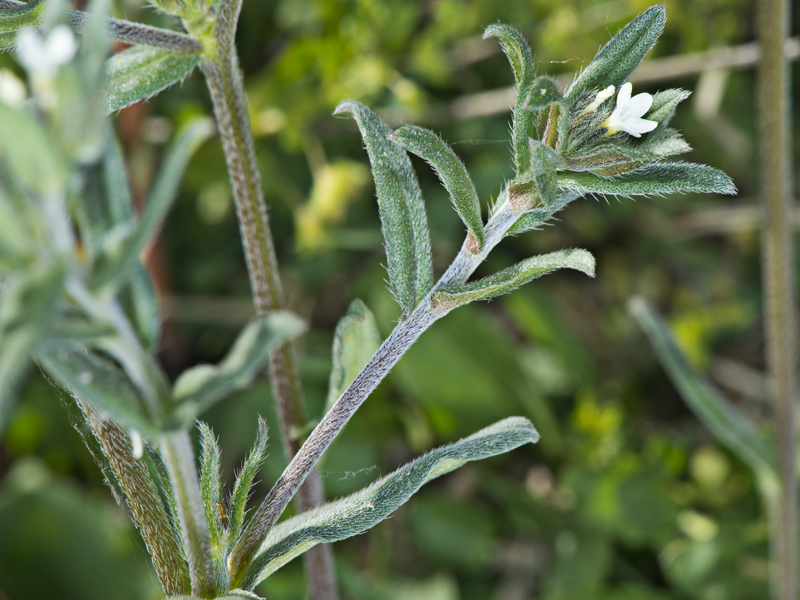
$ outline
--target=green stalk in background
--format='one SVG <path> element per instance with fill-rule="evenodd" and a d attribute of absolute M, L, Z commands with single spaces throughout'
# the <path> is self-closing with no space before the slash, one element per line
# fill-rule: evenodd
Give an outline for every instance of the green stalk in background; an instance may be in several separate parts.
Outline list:
<path fill-rule="evenodd" d="M 790 131 L 788 74 L 789 69 L 784 50 L 789 24 L 789 8 L 787 0 L 760 0 L 759 5 L 759 20 L 758 35 L 762 59 L 758 73 L 758 103 L 760 131 L 762 210 L 762 262 L 768 370 L 772 381 L 780 489 L 771 512 L 773 572 L 773 597 L 777 600 L 793 600 L 797 597 L 796 522 L 796 506 L 794 405 L 796 389 L 795 372 L 797 365 L 794 337 L 795 324 L 793 288 L 792 239 L 793 208 L 790 204 Z"/>

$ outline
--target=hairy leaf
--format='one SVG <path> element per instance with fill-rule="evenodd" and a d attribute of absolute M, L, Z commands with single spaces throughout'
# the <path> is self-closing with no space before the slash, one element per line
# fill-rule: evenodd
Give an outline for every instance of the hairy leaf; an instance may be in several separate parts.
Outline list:
<path fill-rule="evenodd" d="M 154 439 L 158 429 L 148 416 L 138 392 L 121 370 L 109 360 L 81 347 L 73 349 L 62 349 L 54 351 L 37 352 L 35 358 L 44 371 L 58 384 L 69 390 L 73 395 L 109 416 L 122 426 L 134 429 L 149 439 Z"/>
<path fill-rule="evenodd" d="M 533 111 L 539 111 L 548 107 L 553 104 L 561 104 L 564 100 L 562 95 L 556 83 L 551 77 L 545 76 L 540 76 L 533 81 L 525 101 L 523 109 Z"/>
<path fill-rule="evenodd" d="M 198 422 L 198 428 L 200 432 L 202 447 L 201 464 L 200 487 L 212 551 L 215 555 L 221 553 L 221 544 L 223 536 L 223 525 L 220 521 L 218 514 L 218 505 L 221 501 L 221 478 L 220 451 L 217 439 L 210 427 L 202 422 Z"/>
<path fill-rule="evenodd" d="M 135 46 L 109 57 L 107 65 L 107 88 L 106 107 L 108 112 L 114 112 L 134 103 L 151 97 L 170 86 L 185 79 L 202 60 L 199 54 L 177 51 L 145 46 Z"/>
<path fill-rule="evenodd" d="M 61 298 L 65 279 L 65 270 L 57 265 L 47 269 L 38 269 L 17 278 L 6 280 L 0 294 L 0 433 L 2 431 L 10 414 L 18 387 L 31 359 L 30 355 L 41 338 L 47 333 L 54 316 L 56 305 Z"/>
<path fill-rule="evenodd" d="M 286 312 L 274 312 L 267 316 L 256 318 L 249 323 L 235 341 L 232 348 L 218 366 L 208 365 L 201 365 L 185 371 L 174 384 L 173 396 L 179 405 L 175 410 L 181 424 L 187 424 L 209 407 L 232 393 L 249 385 L 266 364 L 272 351 L 285 342 L 300 334 L 304 329 L 304 324 L 296 317 Z"/>
<path fill-rule="evenodd" d="M 642 298 L 638 297 L 631 300 L 629 305 L 631 312 L 646 334 L 659 360 L 680 394 L 695 414 L 723 444 L 750 466 L 757 475 L 769 477 L 774 475 L 775 451 L 759 433 L 752 421 L 742 413 L 713 385 L 689 366 L 660 316 Z"/>
<path fill-rule="evenodd" d="M 558 185 L 561 190 L 570 190 L 582 194 L 591 193 L 627 196 L 636 195 L 659 195 L 680 192 L 735 194 L 737 189 L 730 177 L 723 172 L 706 165 L 682 162 L 659 164 L 649 164 L 636 170 L 621 175 L 610 177 L 603 177 L 587 172 L 558 173 Z"/>
<path fill-rule="evenodd" d="M 662 33 L 667 18 L 664 4 L 651 7 L 639 15 L 616 34 L 597 54 L 591 63 L 586 67 L 568 90 L 565 97 L 567 102 L 572 103 L 588 92 L 598 89 L 603 89 L 611 85 L 618 87 L 627 80 L 639 65 Z"/>
<path fill-rule="evenodd" d="M 228 532 L 228 542 L 231 544 L 237 541 L 243 525 L 247 502 L 254 479 L 267 455 L 268 435 L 268 428 L 265 421 L 259 416 L 257 437 L 254 446 L 246 458 L 240 471 L 236 478 L 230 501 L 230 508 Z"/>
<path fill-rule="evenodd" d="M 0 51 L 8 50 L 16 46 L 18 32 L 24 28 L 33 27 L 40 25 L 43 16 L 45 4 L 44 0 L 30 0 L 29 2 L 9 8 L 3 7 L 0 11 Z"/>
<path fill-rule="evenodd" d="M 396 130 L 390 137 L 406 149 L 427 161 L 434 169 L 448 192 L 458 214 L 478 243 L 478 251 L 484 242 L 484 232 L 479 199 L 471 178 L 464 164 L 447 143 L 432 131 L 412 125 L 406 125 Z"/>
<path fill-rule="evenodd" d="M 563 268 L 576 269 L 594 278 L 595 259 L 588 251 L 580 249 L 569 249 L 530 258 L 485 278 L 458 286 L 442 288 L 434 293 L 431 302 L 432 309 L 445 313 L 459 306 L 478 300 L 487 300 L 509 292 L 535 279 Z"/>
<path fill-rule="evenodd" d="M 516 169 L 518 174 L 526 172 L 530 165 L 530 154 L 529 139 L 532 135 L 532 129 L 534 113 L 524 109 L 529 90 L 534 80 L 535 71 L 529 46 L 520 32 L 511 26 L 500 24 L 487 26 L 484 32 L 483 39 L 497 37 L 513 69 L 516 85 L 516 99 L 513 113 L 512 144 L 514 151 Z"/>
<path fill-rule="evenodd" d="M 556 195 L 551 205 L 545 209 L 534 209 L 523 214 L 508 230 L 506 235 L 512 235 L 521 233 L 532 230 L 537 229 L 551 219 L 555 213 L 561 210 L 568 204 L 581 196 L 580 193 L 568 190 L 559 190 Z"/>
<path fill-rule="evenodd" d="M 403 310 L 403 316 L 407 316 L 432 287 L 432 267 L 429 230 L 422 195 L 409 158 L 401 148 L 390 140 L 391 130 L 372 110 L 357 102 L 348 100 L 339 104 L 334 114 L 349 114 L 356 120 L 368 152 L 374 177 L 387 257 L 389 278 L 393 293 Z"/>
<path fill-rule="evenodd" d="M 361 300 L 357 299 L 352 301 L 345 316 L 341 318 L 337 325 L 333 341 L 332 364 L 326 408 L 327 412 L 355 378 L 381 344 L 381 336 L 374 317 L 368 307 Z"/>
<path fill-rule="evenodd" d="M 318 544 L 335 542 L 364 532 L 378 524 L 403 504 L 426 483 L 469 462 L 502 454 L 528 443 L 536 443 L 540 436 L 528 419 L 512 416 L 455 443 L 435 449 L 352 495 L 301 514 L 276 525 L 269 533 L 245 575 L 243 587 L 250 588 L 292 559 Z"/>
<path fill-rule="evenodd" d="M 649 111 L 642 118 L 658 122 L 658 127 L 655 131 L 661 130 L 667 127 L 674 114 L 678 104 L 690 96 L 692 92 L 677 88 L 660 91 L 653 95 L 653 101 Z M 647 137 L 652 137 L 652 133 Z"/>

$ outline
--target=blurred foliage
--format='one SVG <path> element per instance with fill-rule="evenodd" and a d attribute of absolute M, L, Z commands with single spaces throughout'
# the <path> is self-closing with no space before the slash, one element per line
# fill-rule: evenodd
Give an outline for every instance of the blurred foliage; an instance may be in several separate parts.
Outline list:
<path fill-rule="evenodd" d="M 742 227 L 722 217 L 755 204 L 753 70 L 745 67 L 712 80 L 709 73 L 636 86 L 639 92 L 679 86 L 696 91 L 673 121 L 696 150 L 689 158 L 731 172 L 740 190 L 740 198 L 684 196 L 608 204 L 585 199 L 570 206 L 553 226 L 509 240 L 493 253 L 484 275 L 533 254 L 584 245 L 597 257 L 597 279 L 559 273 L 491 303 L 466 307 L 442 320 L 418 342 L 335 442 L 322 467 L 329 498 L 350 493 L 437 444 L 452 441 L 511 413 L 531 418 L 543 436 L 540 445 L 472 465 L 433 483 L 383 524 L 366 534 L 334 546 L 345 598 L 376 599 L 727 600 L 767 597 L 767 525 L 749 469 L 718 445 L 681 402 L 625 308 L 629 296 L 641 293 L 670 318 L 680 342 L 697 367 L 714 376 L 721 356 L 746 375 L 763 372 L 756 217 Z M 310 321 L 312 330 L 299 341 L 309 414 L 318 416 L 325 405 L 334 326 L 356 296 L 369 306 L 384 337 L 399 315 L 384 285 L 383 254 L 368 162 L 355 126 L 329 116 L 336 103 L 348 97 L 383 110 L 391 126 L 414 121 L 441 132 L 466 162 L 485 205 L 510 174 L 507 113 L 461 118 L 457 109 L 484 92 L 511 85 L 511 74 L 496 43 L 480 41 L 483 26 L 498 21 L 513 24 L 529 38 L 541 72 L 570 74 L 585 64 L 619 27 L 650 4 L 641 0 L 507 1 L 276 0 L 244 3 L 238 40 L 264 181 L 290 306 Z M 136 533 L 125 521 L 51 388 L 33 372 L 0 445 L 0 598 L 156 598 L 158 589 Z M 177 205 L 149 262 L 165 303 L 161 357 L 170 372 L 221 359 L 249 311 L 249 290 L 221 147 L 211 142 L 194 156 Z M 116 118 L 136 187 L 142 196 L 157 169 L 168 134 L 197 112 L 210 113 L 206 90 L 197 75 L 148 103 L 131 106 Z M 667 30 L 648 60 L 753 41 L 753 5 L 741 0 L 669 0 Z M 276 429 L 266 381 L 206 413 L 220 439 L 226 481 L 253 443 L 259 413 Z M 456 252 L 465 232 L 437 178 L 423 162 L 413 158 L 426 197 L 437 274 Z M 304 588 L 301 561 L 294 561 L 259 587 L 270 600 L 301 599 Z M 758 394 L 732 376 L 717 381 L 743 411 L 759 421 L 768 411 Z M 274 440 L 258 492 L 262 498 L 286 462 Z M 161 18 L 135 0 L 118 4 L 118 13 L 144 21 Z M 35 576 L 43 562 L 53 566 L 47 580 Z M 0 67 L 17 69 L 7 56 L 0 56 Z M 19 546 L 27 537 L 48 543 Z"/>

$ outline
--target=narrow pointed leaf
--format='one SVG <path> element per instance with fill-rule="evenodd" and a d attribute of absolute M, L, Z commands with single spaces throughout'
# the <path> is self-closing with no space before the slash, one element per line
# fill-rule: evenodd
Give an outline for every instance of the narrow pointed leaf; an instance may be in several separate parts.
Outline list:
<path fill-rule="evenodd" d="M 14 279 L 4 281 L 5 289 L 0 288 L 0 431 L 1 433 L 10 414 L 21 381 L 31 361 L 31 353 L 39 341 L 48 331 L 54 316 L 56 306 L 62 295 L 65 277 L 64 269 L 57 266 L 50 269 L 38 270 Z"/>
<path fill-rule="evenodd" d="M 247 502 L 255 477 L 267 455 L 268 435 L 268 428 L 265 421 L 259 416 L 257 437 L 254 446 L 248 455 L 236 479 L 230 501 L 230 507 L 228 537 L 229 543 L 233 544 L 237 541 L 243 525 Z"/>
<path fill-rule="evenodd" d="M 523 108 L 535 76 L 535 71 L 530 49 L 527 42 L 519 31 L 510 26 L 502 24 L 496 24 L 485 28 L 483 39 L 498 38 L 514 72 L 516 87 L 516 99 L 513 113 L 512 144 L 514 151 L 516 169 L 518 174 L 525 172 L 530 167 L 530 150 L 528 142 L 533 133 L 533 121 L 535 114 Z"/>
<path fill-rule="evenodd" d="M 133 321 L 139 336 L 148 350 L 156 351 L 159 344 L 161 328 L 161 316 L 159 311 L 155 288 L 150 275 L 144 265 L 136 265 L 132 271 L 127 290 L 131 306 Z"/>
<path fill-rule="evenodd" d="M 568 190 L 559 190 L 551 205 L 546 209 L 537 209 L 524 213 L 508 230 L 506 235 L 513 235 L 536 229 L 548 222 L 555 214 L 561 210 L 568 204 L 581 196 L 579 193 Z"/>
<path fill-rule="evenodd" d="M 131 273 L 141 262 L 141 254 L 157 234 L 177 194 L 180 181 L 192 155 L 213 131 L 213 125 L 209 120 L 202 118 L 194 121 L 180 131 L 166 152 L 160 169 L 135 228 L 127 235 L 122 247 L 113 256 L 98 264 L 97 273 L 92 284 L 95 289 L 106 286 L 116 287 L 129 278 Z M 124 210 L 120 205 L 116 210 L 122 215 Z M 121 182 L 112 182 L 115 187 L 122 186 Z"/>
<path fill-rule="evenodd" d="M 109 219 L 112 225 L 118 225 L 131 220 L 134 216 L 134 203 L 131 185 L 120 141 L 113 126 L 109 123 L 106 129 L 106 150 L 104 154 L 102 163 L 105 194 L 109 212 Z"/>
<path fill-rule="evenodd" d="M 352 301 L 345 316 L 341 318 L 336 328 L 334 336 L 332 356 L 332 364 L 326 408 L 326 413 L 355 378 L 381 344 L 381 336 L 374 317 L 368 307 L 359 299 Z"/>
<path fill-rule="evenodd" d="M 108 60 L 106 72 L 106 84 L 107 88 L 106 105 L 107 112 L 114 112 L 136 102 L 150 98 L 170 86 L 185 79 L 202 60 L 199 54 L 177 51 L 145 46 L 134 46 L 112 56 Z"/>
<path fill-rule="evenodd" d="M 650 164 L 631 172 L 611 177 L 601 177 L 588 172 L 579 172 L 559 173 L 558 185 L 561 190 L 570 190 L 583 194 L 589 193 L 627 196 L 638 195 L 661 195 L 680 192 L 735 194 L 736 188 L 731 178 L 721 171 L 706 165 L 682 162 Z"/>
<path fill-rule="evenodd" d="M 285 312 L 275 312 L 267 316 L 256 318 L 247 325 L 234 343 L 232 348 L 218 366 L 208 365 L 201 365 L 184 372 L 175 383 L 173 390 L 173 397 L 179 404 L 176 413 L 180 422 L 185 425 L 189 423 L 206 409 L 235 391 L 250 385 L 262 368 L 266 365 L 272 351 L 285 342 L 300 334 L 304 329 L 304 324 L 297 317 Z"/>
<path fill-rule="evenodd" d="M 222 525 L 218 516 L 218 505 L 221 501 L 221 480 L 220 449 L 215 435 L 207 424 L 199 421 L 198 428 L 200 432 L 202 448 L 200 482 L 200 487 L 212 551 L 215 555 L 221 553 L 221 544 L 223 533 Z"/>
<path fill-rule="evenodd" d="M 692 92 L 676 88 L 660 91 L 653 95 L 653 101 L 649 111 L 642 118 L 655 121 L 659 124 L 655 131 L 661 130 L 667 127 L 675 112 L 678 104 L 690 96 Z M 649 137 L 652 137 L 652 132 Z"/>
<path fill-rule="evenodd" d="M 352 495 L 296 516 L 276 525 L 269 533 L 245 575 L 243 587 L 252 587 L 293 558 L 320 543 L 331 543 L 365 532 L 389 516 L 430 480 L 452 471 L 470 461 L 479 460 L 504 453 L 528 443 L 536 443 L 540 437 L 529 420 L 512 416 L 455 443 L 435 449 Z"/>
<path fill-rule="evenodd" d="M 432 287 L 432 268 L 429 230 L 421 192 L 409 158 L 401 148 L 390 140 L 391 130 L 375 113 L 365 106 L 355 101 L 346 101 L 339 104 L 334 114 L 349 114 L 356 120 L 368 152 L 374 177 L 387 257 L 389 278 L 393 293 L 403 310 L 404 316 L 409 314 Z"/>
<path fill-rule="evenodd" d="M 57 351 L 37 353 L 35 357 L 40 366 L 54 382 L 66 388 L 75 396 L 102 412 L 107 414 L 121 425 L 136 430 L 149 439 L 153 439 L 157 433 L 157 427 L 147 415 L 141 399 L 137 391 L 122 371 L 109 360 L 91 352 L 87 352 L 85 348 L 77 348 L 73 350 L 61 349 Z"/>
<path fill-rule="evenodd" d="M 464 164 L 447 143 L 432 131 L 412 125 L 404 125 L 392 134 L 391 139 L 397 142 L 407 150 L 426 160 L 434 169 L 448 192 L 458 215 L 478 242 L 478 248 L 482 247 L 484 240 L 483 224 L 479 199 L 471 178 Z"/>
<path fill-rule="evenodd" d="M 713 385 L 689 366 L 661 317 L 641 298 L 633 298 L 629 304 L 631 312 L 647 336 L 660 362 L 680 394 L 698 418 L 712 431 L 716 438 L 744 461 L 760 476 L 770 477 L 774 474 L 775 456 L 774 450 L 759 433 L 754 423 L 743 414 Z"/>
<path fill-rule="evenodd" d="M 583 71 L 568 90 L 566 96 L 567 102 L 572 103 L 584 94 L 593 90 L 603 89 L 611 85 L 618 87 L 627 80 L 639 65 L 662 33 L 667 18 L 664 4 L 651 7 L 642 13 L 617 33 L 597 54 L 593 60 Z"/>
<path fill-rule="evenodd" d="M 588 251 L 580 249 L 570 249 L 533 257 L 482 279 L 456 287 L 444 288 L 435 292 L 431 300 L 432 309 L 445 313 L 459 306 L 478 300 L 487 300 L 509 292 L 533 280 L 563 268 L 576 269 L 594 278 L 595 259 Z"/>
<path fill-rule="evenodd" d="M 539 111 L 549 107 L 553 104 L 562 104 L 564 99 L 556 83 L 552 78 L 545 76 L 540 76 L 535 79 L 531 85 L 530 89 L 524 103 L 523 108 L 530 111 Z"/>

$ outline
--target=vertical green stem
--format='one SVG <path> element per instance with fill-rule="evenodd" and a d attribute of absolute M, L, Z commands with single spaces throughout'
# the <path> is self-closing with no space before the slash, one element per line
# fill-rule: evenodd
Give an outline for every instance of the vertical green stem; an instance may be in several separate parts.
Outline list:
<path fill-rule="evenodd" d="M 762 239 L 763 284 L 766 316 L 767 361 L 773 383 L 774 409 L 777 438 L 780 487 L 772 518 L 775 522 L 772 541 L 773 597 L 777 600 L 795 600 L 797 596 L 796 553 L 797 536 L 796 511 L 794 404 L 796 389 L 795 372 L 797 365 L 794 339 L 795 327 L 792 257 L 793 253 L 790 166 L 789 66 L 784 51 L 790 21 L 788 0 L 759 0 L 759 40 L 761 51 L 758 86 L 760 135 L 762 207 L 763 214 Z"/>
<path fill-rule="evenodd" d="M 257 315 L 284 308 L 283 294 L 257 165 L 244 88 L 236 54 L 232 46 L 220 43 L 216 59 L 203 63 L 203 69 L 212 99 L 232 184 L 253 294 Z M 292 459 L 301 445 L 294 432 L 307 423 L 302 397 L 302 389 L 292 345 L 287 343 L 274 352 L 270 359 L 270 375 L 280 423 L 282 441 L 288 458 Z M 338 600 L 330 546 L 320 545 L 309 551 L 305 559 L 309 576 L 309 582 L 314 600 Z M 323 503 L 324 495 L 321 481 L 315 472 L 310 480 L 298 493 L 297 503 L 302 511 Z"/>
<path fill-rule="evenodd" d="M 193 596 L 209 599 L 217 596 L 216 576 L 197 472 L 196 464 L 189 435 L 185 430 L 162 435 L 159 442 L 165 464 L 172 480 L 182 526 L 185 548 L 188 560 L 191 579 L 191 591 Z"/>

